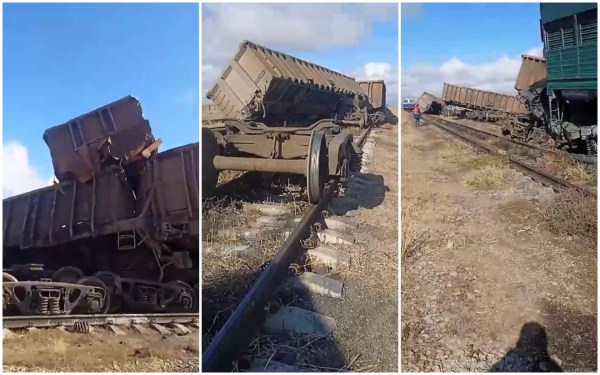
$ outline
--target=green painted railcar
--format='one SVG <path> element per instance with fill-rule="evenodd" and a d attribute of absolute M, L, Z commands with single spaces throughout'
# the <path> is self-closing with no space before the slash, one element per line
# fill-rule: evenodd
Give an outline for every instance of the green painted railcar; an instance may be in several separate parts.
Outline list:
<path fill-rule="evenodd" d="M 597 3 L 540 3 L 542 37 L 544 44 L 544 55 L 546 59 L 548 91 L 553 90 L 586 89 L 597 89 Z"/>
<path fill-rule="evenodd" d="M 583 151 L 590 155 L 597 155 L 597 3 L 540 3 L 540 26 L 546 64 L 545 96 L 547 95 L 545 110 L 546 123 L 551 134 L 555 135 L 560 144 Z"/>

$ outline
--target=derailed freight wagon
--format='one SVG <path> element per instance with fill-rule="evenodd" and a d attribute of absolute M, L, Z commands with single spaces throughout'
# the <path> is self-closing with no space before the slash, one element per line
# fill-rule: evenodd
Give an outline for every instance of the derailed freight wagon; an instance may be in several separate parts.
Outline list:
<path fill-rule="evenodd" d="M 421 113 L 428 114 L 441 114 L 445 106 L 444 101 L 427 92 L 424 92 L 417 101 L 416 103 L 420 107 Z"/>
<path fill-rule="evenodd" d="M 507 95 L 471 88 L 444 83 L 442 99 L 447 104 L 458 106 L 470 109 L 503 115 L 527 115 L 526 109 L 516 96 Z"/>
<path fill-rule="evenodd" d="M 342 131 L 342 126 L 357 126 L 364 127 L 384 122 L 387 115 L 372 104 L 367 94 L 355 79 L 306 61 L 246 41 L 241 44 L 237 52 L 207 94 L 225 118 L 223 128 L 202 130 L 203 171 L 203 196 L 211 196 L 217 182 L 219 171 L 228 170 L 293 173 L 307 176 L 308 200 L 314 203 L 318 201 L 330 176 L 345 178 L 350 172 L 350 167 L 358 165 L 360 150 L 354 147 L 352 134 Z M 385 87 L 381 81 L 380 89 L 385 94 Z"/>
<path fill-rule="evenodd" d="M 52 315 L 74 313 L 100 313 L 121 311 L 138 312 L 189 312 L 198 310 L 199 252 L 199 144 L 195 143 L 158 153 L 154 147 L 144 149 L 141 158 L 94 168 L 95 172 L 84 183 L 74 179 L 3 200 L 3 271 L 4 311 L 8 314 L 33 314 Z M 138 155 L 130 150 L 126 155 Z"/>
<path fill-rule="evenodd" d="M 132 96 L 128 96 L 46 130 L 43 137 L 49 148 L 51 155 L 56 178 L 61 182 L 70 181 L 75 179 L 84 182 L 90 179 L 93 174 L 100 173 L 103 167 L 114 164 L 126 164 L 139 160 L 142 156 L 142 151 L 147 150 L 146 158 L 150 157 L 155 154 L 159 142 L 155 142 L 149 122 L 143 116 L 140 101 Z"/>

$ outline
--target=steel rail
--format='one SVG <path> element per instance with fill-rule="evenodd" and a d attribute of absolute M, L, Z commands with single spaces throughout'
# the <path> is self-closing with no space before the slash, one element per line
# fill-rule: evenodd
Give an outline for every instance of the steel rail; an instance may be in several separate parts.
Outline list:
<path fill-rule="evenodd" d="M 289 266 L 299 254 L 302 248 L 301 241 L 309 237 L 311 225 L 318 220 L 321 213 L 325 208 L 337 187 L 337 180 L 331 180 L 318 204 L 311 207 L 260 276 L 202 355 L 202 372 L 231 371 L 232 362 L 241 351 L 245 350 L 252 340 L 253 329 L 260 326 L 266 317 L 265 305 L 274 297 L 278 286 L 285 281 Z"/>
<path fill-rule="evenodd" d="M 144 324 L 157 323 L 161 324 L 174 323 L 195 323 L 199 322 L 199 313 L 168 313 L 164 314 L 154 313 L 149 314 L 122 314 L 68 315 L 46 316 L 39 315 L 35 316 L 6 316 L 2 318 L 3 328 L 13 329 L 33 327 L 40 328 L 48 328 L 62 326 L 72 326 L 77 322 L 85 322 L 90 325 L 100 325 L 113 324 L 117 325 L 132 324 Z"/>
<path fill-rule="evenodd" d="M 541 147 L 521 141 L 508 138 L 502 136 L 482 129 L 478 129 L 468 125 L 462 124 L 449 120 L 429 115 L 424 115 L 423 118 L 430 121 L 435 120 L 440 121 L 451 124 L 455 126 L 461 127 L 469 131 L 477 132 L 484 135 L 494 137 L 498 139 L 507 141 L 514 144 L 536 150 L 545 153 L 561 154 L 562 153 L 556 150 L 545 149 Z M 586 164 L 597 164 L 597 158 L 583 155 L 573 154 L 569 154 L 569 157 Z"/>
<path fill-rule="evenodd" d="M 364 144 L 373 127 L 374 126 L 369 126 L 363 133 L 359 138 L 356 143 L 356 144 L 358 147 L 362 147 Z"/>
<path fill-rule="evenodd" d="M 509 165 L 521 171 L 546 186 L 550 187 L 557 192 L 564 188 L 571 188 L 580 191 L 589 196 L 596 197 L 596 193 L 594 191 L 574 185 L 556 176 L 547 173 L 535 167 L 522 162 L 511 157 L 500 154 L 498 151 L 472 138 L 451 129 L 434 121 L 429 121 L 434 125 L 443 130 L 468 143 L 476 146 L 493 155 L 508 158 Z"/>

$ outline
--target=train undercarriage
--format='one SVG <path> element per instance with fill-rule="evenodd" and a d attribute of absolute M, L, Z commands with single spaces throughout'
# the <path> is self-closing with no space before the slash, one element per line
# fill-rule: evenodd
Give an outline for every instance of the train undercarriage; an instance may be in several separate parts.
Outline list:
<path fill-rule="evenodd" d="M 129 270 L 125 269 L 118 272 L 103 270 L 102 266 L 88 267 L 63 266 L 57 269 L 51 266 L 46 268 L 44 264 L 20 264 L 14 263 L 8 268 L 3 269 L 3 314 L 8 315 L 50 315 L 122 313 L 182 313 L 199 311 L 199 275 L 198 264 L 191 261 L 187 252 L 178 252 L 176 257 L 186 259 L 183 263 L 187 263 L 187 268 L 181 268 L 173 265 L 173 256 L 169 262 L 162 261 L 153 267 L 147 265 L 152 263 L 151 259 L 143 259 L 138 251 L 136 263 L 127 262 Z M 40 259 L 29 254 L 28 259 Z M 50 263 L 58 264 L 51 259 Z"/>
<path fill-rule="evenodd" d="M 351 126 L 368 127 L 385 120 L 380 112 L 370 115 L 366 115 L 357 120 L 320 120 L 307 127 L 269 127 L 260 123 L 237 120 L 225 120 L 223 127 L 202 130 L 202 140 L 203 164 L 202 169 L 203 197 L 211 197 L 217 184 L 219 173 L 224 170 L 249 171 L 305 175 L 308 199 L 313 205 L 319 201 L 330 178 L 339 178 L 342 182 L 352 172 L 360 169 L 362 151 L 353 143 L 353 136 L 350 132 L 342 131 L 342 127 Z"/>

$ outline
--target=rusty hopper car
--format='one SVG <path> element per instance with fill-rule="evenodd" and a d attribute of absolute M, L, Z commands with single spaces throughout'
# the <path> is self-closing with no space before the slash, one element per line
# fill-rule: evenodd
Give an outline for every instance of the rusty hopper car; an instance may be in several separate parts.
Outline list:
<path fill-rule="evenodd" d="M 546 63 L 544 58 L 537 57 L 523 54 L 521 57 L 522 61 L 521 67 L 515 84 L 515 88 L 518 92 L 529 89 L 529 87 L 535 83 L 546 79 Z"/>
<path fill-rule="evenodd" d="M 459 106 L 470 109 L 489 111 L 495 111 L 507 114 L 518 115 L 526 115 L 527 111 L 523 104 L 519 102 L 517 97 L 503 94 L 496 93 L 444 83 L 442 99 L 447 104 Z"/>
<path fill-rule="evenodd" d="M 424 92 L 421 96 L 417 101 L 417 103 L 422 113 L 441 114 L 446 104 L 440 99 L 431 94 Z"/>
<path fill-rule="evenodd" d="M 122 173 L 107 172 L 94 176 L 86 183 L 71 181 L 3 200 L 4 243 L 3 248 L 5 294 L 11 297 L 6 301 L 21 314 L 36 314 L 101 313 L 125 310 L 131 312 L 180 312 L 195 311 L 198 307 L 199 255 L 199 199 L 198 170 L 199 144 L 197 143 L 159 153 L 151 160 L 140 160 L 135 170 L 125 179 Z M 57 299 L 56 307 L 52 310 L 29 303 L 31 299 Z M 77 289 L 81 293 L 89 293 L 84 302 L 68 303 L 68 294 Z M 34 290 L 25 300 L 17 290 Z M 94 303 L 94 308 L 82 308 L 90 298 Z"/>
<path fill-rule="evenodd" d="M 367 111 L 374 108 L 365 92 L 355 79 L 317 65 L 259 45 L 246 41 L 240 45 L 236 54 L 228 64 L 219 78 L 209 91 L 207 95 L 227 119 L 231 119 L 260 122 L 270 126 L 300 126 L 310 124 L 322 118 L 333 118 L 334 113 L 348 120 L 359 120 L 365 117 Z"/>
<path fill-rule="evenodd" d="M 361 86 L 352 78 L 309 62 L 248 42 L 243 42 L 207 95 L 224 115 L 223 126 L 217 129 L 202 129 L 203 174 L 203 196 L 211 197 L 221 170 L 233 170 L 299 174 L 306 176 L 309 202 L 315 203 L 320 199 L 327 181 L 333 176 L 343 179 L 360 163 L 359 150 L 353 144 L 353 136 L 348 132 L 341 131 L 343 126 L 368 126 L 385 121 L 386 113 L 375 109 Z"/>
<path fill-rule="evenodd" d="M 386 88 L 385 84 L 383 80 L 375 80 L 373 81 L 358 81 L 359 86 L 363 88 L 364 91 L 367 95 L 372 105 L 377 108 L 382 108 L 386 106 Z"/>
<path fill-rule="evenodd" d="M 111 172 L 93 176 L 89 183 L 79 183 L 75 181 L 65 182 L 9 198 L 3 200 L 3 250 L 5 255 L 11 252 L 31 248 L 50 247 L 85 238 L 116 232 L 116 223 L 134 218 L 135 198 L 126 181 Z"/>
<path fill-rule="evenodd" d="M 212 127 L 222 125 L 225 117 L 222 113 L 217 107 L 216 105 L 212 104 L 202 105 L 202 126 L 207 127 Z"/>
<path fill-rule="evenodd" d="M 155 141 L 148 121 L 144 119 L 139 101 L 130 95 L 119 100 L 72 119 L 60 125 L 47 129 L 44 134 L 44 139 L 50 149 L 55 175 L 60 182 L 68 181 L 76 179 L 82 182 L 88 181 L 93 174 L 101 172 L 106 165 L 117 164 L 127 164 L 140 158 L 141 152 L 151 146 Z M 149 156 L 155 155 L 156 150 L 152 149 Z"/>

